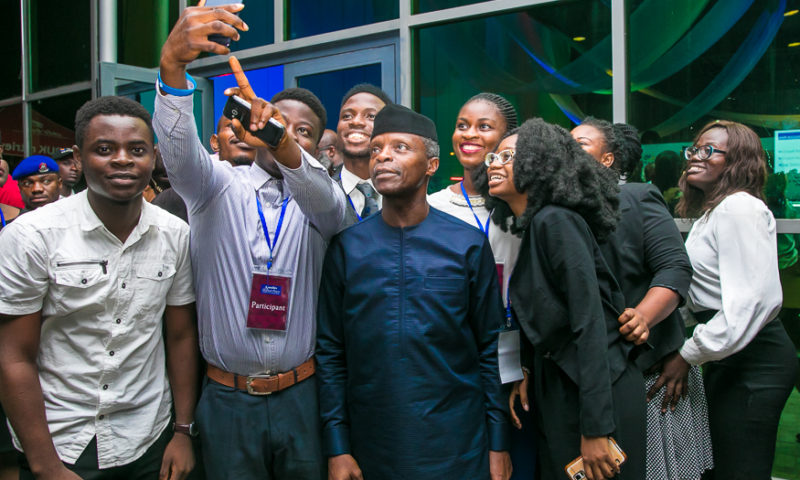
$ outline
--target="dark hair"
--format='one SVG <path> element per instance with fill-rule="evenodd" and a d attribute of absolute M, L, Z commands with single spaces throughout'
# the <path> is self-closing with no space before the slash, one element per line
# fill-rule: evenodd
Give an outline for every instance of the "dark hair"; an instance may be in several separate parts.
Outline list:
<path fill-rule="evenodd" d="M 660 152 L 656 157 L 654 163 L 654 170 L 652 182 L 662 193 L 671 188 L 677 186 L 683 170 L 683 161 L 679 154 L 670 150 Z"/>
<path fill-rule="evenodd" d="M 97 116 L 106 115 L 113 115 L 134 117 L 143 120 L 149 129 L 151 136 L 151 140 L 154 144 L 155 137 L 150 114 L 141 104 L 128 98 L 119 96 L 105 96 L 88 101 L 77 111 L 75 119 L 75 140 L 78 147 L 82 148 L 88 126 L 92 119 Z"/>
<path fill-rule="evenodd" d="M 367 83 L 362 83 L 354 86 L 346 92 L 341 101 L 340 110 L 349 99 L 353 96 L 360 93 L 368 93 L 378 98 L 386 105 L 392 104 L 393 103 L 386 92 L 374 85 Z"/>
<path fill-rule="evenodd" d="M 511 130 L 517 128 L 518 124 L 517 112 L 512 104 L 505 98 L 497 94 L 486 92 L 482 92 L 471 97 L 464 105 L 466 105 L 475 101 L 481 101 L 493 104 L 498 110 L 505 120 L 507 130 Z"/>
<path fill-rule="evenodd" d="M 683 194 L 676 207 L 676 212 L 683 217 L 697 217 L 707 211 L 713 210 L 725 197 L 736 192 L 743 191 L 757 198 L 764 200 L 763 189 L 766 177 L 766 166 L 765 153 L 759 137 L 752 129 L 740 123 L 723 120 L 719 120 L 708 124 L 698 133 L 693 142 L 695 145 L 703 134 L 714 128 L 724 129 L 728 135 L 727 147 L 725 155 L 725 167 L 720 177 L 708 196 L 700 189 L 688 184 L 685 171 L 679 180 L 679 186 Z"/>
<path fill-rule="evenodd" d="M 313 93 L 305 88 L 293 87 L 281 91 L 275 94 L 269 102 L 274 103 L 284 100 L 293 100 L 301 102 L 310 108 L 320 122 L 315 141 L 318 143 L 325 129 L 327 122 L 327 116 L 325 108 L 317 96 Z"/>
<path fill-rule="evenodd" d="M 627 178 L 637 182 L 641 180 L 634 178 L 638 172 L 640 177 L 642 149 L 637 129 L 629 124 L 621 123 L 613 124 L 605 120 L 590 117 L 586 117 L 581 124 L 596 128 L 602 135 L 605 141 L 604 152 L 611 152 L 614 156 L 612 167 Z"/>
<path fill-rule="evenodd" d="M 534 215 L 547 205 L 557 205 L 576 211 L 586 222 L 599 242 L 603 240 L 616 226 L 618 219 L 618 181 L 616 172 L 603 166 L 581 148 L 568 131 L 557 125 L 550 124 L 539 118 L 535 118 L 526 121 L 519 129 L 513 166 L 514 185 L 518 192 L 527 192 L 527 208 L 512 229 L 525 230 Z"/>

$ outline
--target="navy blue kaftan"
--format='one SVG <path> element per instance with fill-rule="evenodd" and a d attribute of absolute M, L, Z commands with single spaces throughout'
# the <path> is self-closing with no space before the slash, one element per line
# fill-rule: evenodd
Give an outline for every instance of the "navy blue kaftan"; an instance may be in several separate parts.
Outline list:
<path fill-rule="evenodd" d="M 488 241 L 478 229 L 432 208 L 426 219 L 416 226 L 401 229 L 388 226 L 378 213 L 338 234 L 332 241 L 324 264 L 319 303 L 317 356 L 324 454 L 330 456 L 351 452 L 367 479 L 480 479 L 489 477 L 488 450 L 507 450 L 507 393 L 501 385 L 497 362 L 498 334 L 505 320 L 495 264 Z"/>

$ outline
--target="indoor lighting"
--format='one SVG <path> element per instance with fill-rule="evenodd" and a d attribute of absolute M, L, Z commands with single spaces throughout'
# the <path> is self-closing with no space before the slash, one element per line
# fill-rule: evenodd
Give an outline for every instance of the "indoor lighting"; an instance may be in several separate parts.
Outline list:
<path fill-rule="evenodd" d="M 582 36 L 576 36 L 575 38 L 574 36 L 572 40 L 576 42 L 582 42 L 586 40 L 586 37 Z"/>
<path fill-rule="evenodd" d="M 800 12 L 800 10 L 794 9 L 796 10 L 791 10 L 784 13 L 784 16 L 787 17 L 792 16 Z"/>
<path fill-rule="evenodd" d="M 793 42 L 788 44 L 788 47 L 796 47 L 800 46 L 800 42 Z"/>

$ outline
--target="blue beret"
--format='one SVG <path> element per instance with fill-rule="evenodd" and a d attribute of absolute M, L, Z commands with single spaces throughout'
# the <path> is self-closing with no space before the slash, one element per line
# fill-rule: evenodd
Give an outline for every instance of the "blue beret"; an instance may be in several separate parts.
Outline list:
<path fill-rule="evenodd" d="M 17 180 L 31 175 L 49 173 L 58 173 L 59 168 L 55 161 L 49 157 L 42 155 L 34 155 L 24 159 L 14 170 L 11 177 L 15 180 Z"/>

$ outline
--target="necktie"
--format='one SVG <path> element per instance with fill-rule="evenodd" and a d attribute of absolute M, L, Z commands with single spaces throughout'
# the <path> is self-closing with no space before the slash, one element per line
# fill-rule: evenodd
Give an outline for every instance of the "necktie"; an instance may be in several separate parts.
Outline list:
<path fill-rule="evenodd" d="M 365 205 L 360 214 L 363 219 L 378 211 L 377 197 L 378 195 L 369 182 L 364 182 L 356 184 L 356 189 L 360 191 L 365 197 Z"/>

